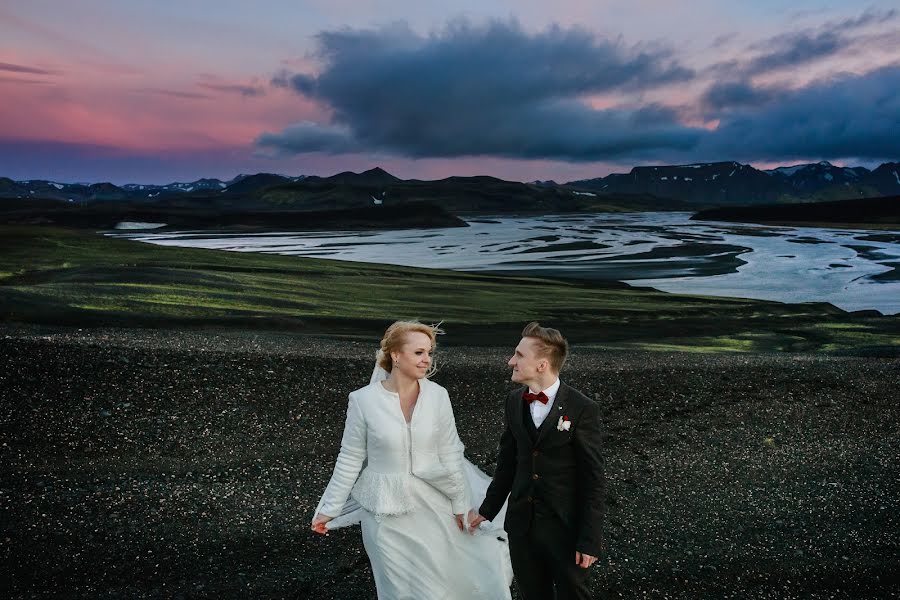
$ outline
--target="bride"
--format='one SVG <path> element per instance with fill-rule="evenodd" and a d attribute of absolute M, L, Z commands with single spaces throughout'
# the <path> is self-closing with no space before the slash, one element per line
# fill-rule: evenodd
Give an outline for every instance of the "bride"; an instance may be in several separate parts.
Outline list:
<path fill-rule="evenodd" d="M 447 391 L 427 378 L 433 371 L 432 354 L 439 329 L 412 321 L 397 321 L 386 330 L 370 384 L 350 394 L 341 448 L 331 479 L 318 505 L 310 528 L 317 533 L 360 522 L 364 546 L 372 567 L 379 600 L 426 598 L 436 600 L 509 599 L 512 574 L 504 533 L 485 522 L 477 535 L 466 534 L 466 523 L 482 500 L 491 479 L 465 460 Z"/>

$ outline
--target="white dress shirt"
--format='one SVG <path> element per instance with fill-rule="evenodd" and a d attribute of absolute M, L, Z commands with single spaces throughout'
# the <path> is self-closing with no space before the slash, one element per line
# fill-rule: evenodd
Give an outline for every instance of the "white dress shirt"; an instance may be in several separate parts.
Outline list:
<path fill-rule="evenodd" d="M 538 401 L 531 402 L 529 405 L 531 416 L 536 428 L 539 428 L 551 410 L 560 385 L 560 380 L 558 379 L 549 387 L 542 391 L 548 398 L 548 402 L 544 404 Z M 530 393 L 539 393 L 534 391 L 529 389 Z"/>

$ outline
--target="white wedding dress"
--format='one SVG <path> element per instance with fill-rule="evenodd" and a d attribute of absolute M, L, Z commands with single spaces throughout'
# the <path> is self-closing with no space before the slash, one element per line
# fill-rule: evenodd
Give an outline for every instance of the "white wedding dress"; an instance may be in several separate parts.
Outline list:
<path fill-rule="evenodd" d="M 400 410 L 399 397 L 379 383 L 387 374 L 377 368 L 370 385 L 351 393 L 346 426 L 334 472 L 315 512 L 336 517 L 326 525 L 330 529 L 361 523 L 364 545 L 372 567 L 379 600 L 438 600 L 509 599 L 512 572 L 504 530 L 486 521 L 475 535 L 459 531 L 453 516 L 479 506 L 491 479 L 464 458 L 446 389 L 426 379 L 420 380 L 420 394 L 409 425 Z M 503 523 L 502 513 L 493 522 Z"/>

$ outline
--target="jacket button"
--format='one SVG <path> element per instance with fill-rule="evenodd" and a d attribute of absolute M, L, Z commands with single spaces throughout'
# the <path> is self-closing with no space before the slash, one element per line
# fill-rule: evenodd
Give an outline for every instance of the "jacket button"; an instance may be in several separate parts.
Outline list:
<path fill-rule="evenodd" d="M 534 450 L 532 454 L 535 458 L 536 457 L 541 453 L 537 450 Z"/>
<path fill-rule="evenodd" d="M 528 495 L 526 499 L 528 503 L 532 503 L 533 501 L 533 497 Z"/>
<path fill-rule="evenodd" d="M 532 479 L 535 480 L 539 479 L 539 475 L 535 473 L 535 474 L 532 475 Z"/>

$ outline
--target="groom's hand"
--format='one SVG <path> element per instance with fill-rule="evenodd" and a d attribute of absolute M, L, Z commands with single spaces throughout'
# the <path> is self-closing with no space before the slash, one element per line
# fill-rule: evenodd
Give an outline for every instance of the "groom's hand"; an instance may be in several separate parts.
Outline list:
<path fill-rule="evenodd" d="M 589 568 L 593 564 L 599 559 L 597 557 L 586 554 L 576 551 L 575 556 L 575 561 L 578 566 L 585 569 Z"/>
<path fill-rule="evenodd" d="M 479 514 L 472 516 L 475 512 L 473 510 L 469 517 L 469 533 L 473 533 L 477 530 L 481 523 L 487 520 L 486 518 Z"/>

